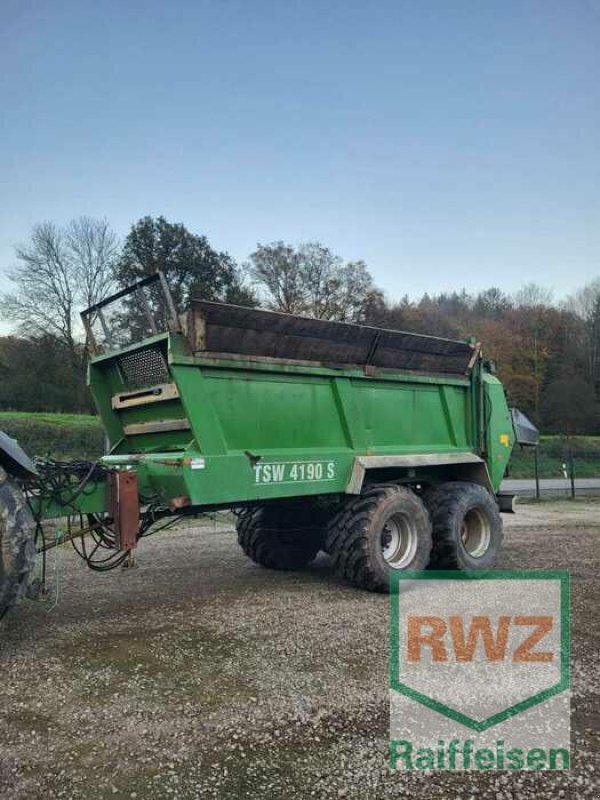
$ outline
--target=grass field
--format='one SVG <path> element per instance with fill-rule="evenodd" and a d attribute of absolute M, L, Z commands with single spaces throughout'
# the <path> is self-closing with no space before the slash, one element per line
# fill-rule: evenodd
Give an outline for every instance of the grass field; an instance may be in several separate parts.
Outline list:
<path fill-rule="evenodd" d="M 574 472 L 577 477 L 595 477 L 600 476 L 600 437 L 586 436 L 579 436 L 568 439 L 558 436 L 542 436 L 538 450 L 538 469 L 540 478 L 559 478 L 564 477 L 563 464 L 569 469 L 569 450 L 573 455 Z M 534 477 L 535 473 L 534 450 L 530 448 L 522 448 L 517 445 L 514 450 L 511 460 L 510 476 L 516 478 L 527 478 Z"/>
<path fill-rule="evenodd" d="M 0 429 L 17 439 L 28 454 L 61 459 L 97 459 L 103 452 L 103 433 L 99 418 L 92 415 L 45 413 L 0 412 Z M 557 436 L 542 436 L 538 454 L 539 475 L 546 478 L 563 477 L 563 464 L 568 462 L 569 446 L 573 451 L 575 474 L 579 477 L 600 477 L 600 437 L 584 436 L 574 437 L 570 440 Z M 516 446 L 512 456 L 510 476 L 516 478 L 530 478 L 534 476 L 534 455 L 532 449 Z"/>
<path fill-rule="evenodd" d="M 94 415 L 56 413 L 34 412 L 25 412 L 3 411 L 0 414 L 0 425 L 10 424 L 13 421 L 21 422 L 26 421 L 37 423 L 45 423 L 53 425 L 66 426 L 90 426 L 99 427 L 100 423 L 98 417 Z"/>

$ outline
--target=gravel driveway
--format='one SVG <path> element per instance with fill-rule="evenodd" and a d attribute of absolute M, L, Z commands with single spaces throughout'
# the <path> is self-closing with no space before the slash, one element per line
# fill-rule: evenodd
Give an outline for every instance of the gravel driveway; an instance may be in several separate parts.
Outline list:
<path fill-rule="evenodd" d="M 598 593 L 600 504 L 566 501 L 521 507 L 516 517 L 505 517 L 506 536 L 501 568 L 570 568 L 572 577 L 573 770 L 570 775 L 545 773 L 472 773 L 389 774 L 387 770 L 388 598 L 347 587 L 332 576 L 327 557 L 321 556 L 308 572 L 278 573 L 261 569 L 244 558 L 229 527 L 212 523 L 158 535 L 141 543 L 137 569 L 95 575 L 66 547 L 59 551 L 58 590 L 52 573 L 48 601 L 24 603 L 0 625 L 0 796 L 4 798 L 213 798 L 434 798 L 597 798 L 599 634 Z M 49 570 L 54 573 L 54 555 L 49 556 Z"/>

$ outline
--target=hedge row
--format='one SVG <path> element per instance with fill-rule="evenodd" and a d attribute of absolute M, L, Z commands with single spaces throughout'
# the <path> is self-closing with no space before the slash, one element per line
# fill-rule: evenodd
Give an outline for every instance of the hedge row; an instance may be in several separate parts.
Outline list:
<path fill-rule="evenodd" d="M 60 460 L 97 460 L 104 452 L 102 427 L 99 421 L 95 420 L 91 423 L 87 420 L 81 423 L 69 420 L 68 425 L 63 421 L 52 421 L 45 419 L 39 419 L 34 415 L 0 415 L 0 429 L 17 440 L 28 455 L 54 458 Z"/>

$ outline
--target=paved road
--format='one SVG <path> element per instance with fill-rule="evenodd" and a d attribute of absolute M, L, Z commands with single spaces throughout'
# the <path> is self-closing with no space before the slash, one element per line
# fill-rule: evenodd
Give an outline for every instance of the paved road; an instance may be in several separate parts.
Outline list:
<path fill-rule="evenodd" d="M 524 495 L 535 495 L 535 480 L 531 479 L 509 479 L 502 482 L 501 490 L 515 494 Z M 540 479 L 540 494 L 559 494 L 570 493 L 571 489 L 571 484 L 569 479 L 557 478 L 559 479 Z M 600 491 L 600 478 L 580 478 L 575 480 L 575 488 L 576 494 L 587 493 L 595 491 Z"/>

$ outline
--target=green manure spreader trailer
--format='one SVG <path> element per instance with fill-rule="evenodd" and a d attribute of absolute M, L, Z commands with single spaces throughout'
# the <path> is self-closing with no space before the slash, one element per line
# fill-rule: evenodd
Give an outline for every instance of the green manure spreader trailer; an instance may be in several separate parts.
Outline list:
<path fill-rule="evenodd" d="M 88 309 L 82 316 L 92 353 L 87 380 L 106 433 L 107 454 L 96 463 L 30 460 L 12 439 L 0 440 L 0 615 L 28 590 L 36 557 L 43 560 L 48 547 L 69 540 L 91 568 L 101 571 L 129 563 L 141 538 L 183 516 L 226 508 L 235 511 L 239 544 L 247 556 L 268 569 L 296 570 L 309 564 L 322 549 L 329 554 L 334 572 L 359 588 L 386 592 L 392 570 L 439 568 L 487 569 L 495 565 L 502 537 L 501 510 L 512 510 L 511 498 L 498 493 L 515 441 L 533 442 L 525 419 L 510 412 L 502 386 L 475 341 L 458 341 L 194 300 L 186 314 L 177 314 L 163 274 L 157 274 Z"/>

